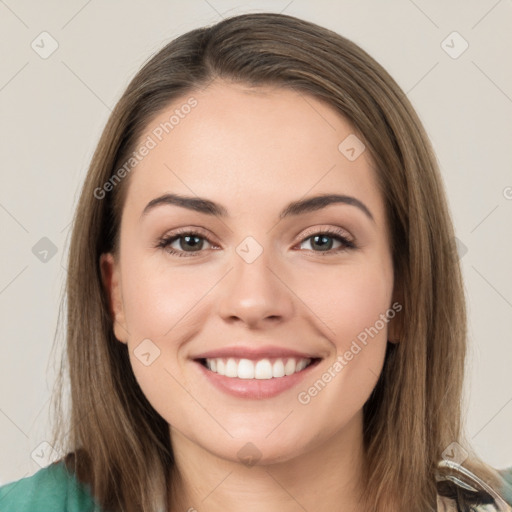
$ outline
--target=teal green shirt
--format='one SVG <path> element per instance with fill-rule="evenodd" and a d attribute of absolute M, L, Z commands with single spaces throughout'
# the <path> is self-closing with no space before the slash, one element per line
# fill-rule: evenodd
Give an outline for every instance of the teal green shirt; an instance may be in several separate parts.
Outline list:
<path fill-rule="evenodd" d="M 63 461 L 59 461 L 38 471 L 33 475 L 10 483 L 0 487 L 0 512 L 104 512 L 98 505 L 91 495 L 89 487 L 77 481 L 73 474 L 67 471 Z M 502 483 L 499 495 L 504 501 L 501 506 L 511 506 L 507 510 L 512 511 L 512 467 L 497 471 Z M 438 501 L 437 511 L 453 511 L 457 510 L 453 501 Z M 485 512 L 490 511 L 503 510 L 503 508 L 497 509 L 493 506 L 475 506 L 472 510 Z M 455 480 L 454 485 L 460 485 Z"/>
<path fill-rule="evenodd" d="M 72 473 L 68 472 L 63 462 L 58 462 L 41 469 L 33 475 L 10 483 L 0 487 L 0 512 L 104 512 L 91 496 L 89 487 L 79 483 Z"/>

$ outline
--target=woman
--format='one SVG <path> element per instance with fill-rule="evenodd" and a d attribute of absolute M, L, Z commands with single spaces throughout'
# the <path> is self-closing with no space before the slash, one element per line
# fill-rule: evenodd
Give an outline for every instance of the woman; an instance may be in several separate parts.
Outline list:
<path fill-rule="evenodd" d="M 62 420 L 52 443 L 66 457 L 32 476 L 0 489 L 1 510 L 188 510 L 343 511 L 512 510 L 512 470 L 495 471 L 471 453 L 461 427 L 461 399 L 466 343 L 465 303 L 453 229 L 440 174 L 427 135 L 405 94 L 379 64 L 352 42 L 324 28 L 290 16 L 268 13 L 240 15 L 178 37 L 154 56 L 133 79 L 111 115 L 94 156 L 77 208 L 70 249 L 67 294 L 67 336 L 72 405 L 70 424 Z"/>

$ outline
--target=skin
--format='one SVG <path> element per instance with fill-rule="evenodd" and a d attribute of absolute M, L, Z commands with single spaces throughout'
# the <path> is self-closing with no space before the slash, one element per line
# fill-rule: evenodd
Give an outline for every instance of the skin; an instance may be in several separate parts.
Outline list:
<path fill-rule="evenodd" d="M 234 511 L 243 503 L 247 511 L 357 510 L 363 468 L 362 409 L 381 373 L 387 340 L 395 338 L 392 320 L 306 405 L 300 403 L 296 395 L 313 385 L 365 328 L 372 326 L 393 304 L 393 269 L 384 206 L 368 150 L 351 162 L 337 149 L 340 142 L 355 131 L 348 122 L 329 106 L 311 96 L 284 89 L 265 87 L 255 88 L 216 80 L 208 87 L 173 102 L 150 123 L 142 141 L 192 95 L 199 103 L 133 170 L 122 215 L 119 259 L 108 253 L 101 256 L 101 267 L 111 303 L 116 339 L 128 345 L 133 372 L 150 403 L 170 425 L 171 442 L 176 459 L 177 490 L 169 497 L 169 510 Z M 264 399 L 242 399 L 220 392 L 199 375 L 193 354 L 238 343 L 254 346 L 275 345 L 320 355 L 324 358 L 305 381 L 275 397 Z M 279 220 L 278 214 L 289 202 L 323 193 L 336 193 L 356 197 L 370 209 L 374 222 L 353 205 L 333 204 L 319 210 Z M 230 215 L 223 219 L 171 205 L 158 206 L 140 219 L 147 202 L 167 192 L 207 198 L 226 207 Z M 203 246 L 197 253 L 180 238 L 171 247 L 185 253 L 185 258 L 169 254 L 168 249 L 155 247 L 159 239 L 179 228 L 202 228 Z M 333 237 L 331 254 L 325 254 L 311 238 L 327 228 L 338 229 L 358 247 L 335 253 L 343 244 Z M 255 239 L 264 252 L 249 264 L 235 250 L 248 235 Z M 133 352 L 147 338 L 161 351 L 158 357 L 146 367 Z M 249 441 L 257 447 L 261 458 L 252 466 L 244 464 L 236 454 Z"/>

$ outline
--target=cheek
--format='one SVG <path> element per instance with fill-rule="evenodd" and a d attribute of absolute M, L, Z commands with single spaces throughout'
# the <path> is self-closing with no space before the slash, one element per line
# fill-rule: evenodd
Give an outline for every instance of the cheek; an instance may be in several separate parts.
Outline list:
<path fill-rule="evenodd" d="M 357 337 L 364 338 L 364 334 L 371 330 L 375 337 L 386 337 L 387 331 L 387 322 L 382 323 L 381 317 L 390 307 L 393 283 L 388 267 L 379 264 L 371 267 L 366 260 L 365 264 L 347 266 L 331 267 L 330 272 L 316 272 L 305 279 L 302 274 L 295 287 L 303 301 L 307 306 L 322 323 L 326 337 L 331 340 L 339 352 L 347 350 L 350 346 L 351 341 Z M 378 334 L 371 328 L 376 326 Z"/>
<path fill-rule="evenodd" d="M 215 284 L 217 280 L 211 271 L 198 272 L 193 266 L 181 266 L 171 269 L 165 263 L 165 257 L 156 254 L 152 257 L 138 260 L 134 259 L 125 265 L 125 275 L 123 281 L 123 296 L 126 317 L 130 333 L 134 336 L 160 339 L 175 328 L 179 330 L 189 319 L 193 317 L 203 297 Z"/>
<path fill-rule="evenodd" d="M 316 375 L 305 383 L 297 397 L 299 403 L 304 405 L 304 411 L 309 411 L 309 404 L 315 408 L 315 416 L 320 420 L 329 417 L 328 430 L 336 431 L 340 425 L 344 425 L 361 410 L 376 385 L 384 363 L 387 344 L 387 328 L 389 320 L 393 315 L 388 312 L 391 308 L 392 279 L 383 272 L 382 267 L 373 269 L 366 266 L 359 268 L 354 267 L 341 269 L 333 276 L 315 279 L 315 288 L 310 288 L 309 293 L 305 289 L 299 294 L 320 319 L 317 323 L 333 347 L 335 353 L 326 363 L 321 374 Z"/>
<path fill-rule="evenodd" d="M 369 264 L 368 258 L 360 265 L 332 267 L 331 272 L 320 272 L 308 276 L 309 287 L 302 284 L 298 294 L 312 311 L 318 320 L 316 323 L 333 346 L 335 354 L 327 363 L 318 383 L 318 377 L 307 383 L 303 390 L 307 396 L 302 396 L 300 403 L 310 400 L 314 401 L 318 410 L 331 415 L 338 422 L 344 423 L 348 416 L 361 409 L 374 388 L 382 369 L 387 345 L 387 334 L 389 319 L 394 316 L 391 306 L 393 282 L 392 267 L 388 260 L 376 258 L 375 264 Z M 337 404 L 337 408 L 333 410 L 333 404 Z"/>

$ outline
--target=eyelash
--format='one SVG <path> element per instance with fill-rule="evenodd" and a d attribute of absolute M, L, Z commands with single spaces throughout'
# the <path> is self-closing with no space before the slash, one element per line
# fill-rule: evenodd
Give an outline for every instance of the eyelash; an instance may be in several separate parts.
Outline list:
<path fill-rule="evenodd" d="M 174 256 L 183 257 L 194 257 L 195 254 L 204 252 L 203 250 L 197 251 L 193 251 L 189 253 L 167 248 L 170 244 L 179 239 L 186 236 L 195 236 L 205 240 L 210 244 L 214 245 L 208 238 L 198 231 L 184 229 L 163 237 L 157 243 L 156 248 L 164 249 L 165 251 Z M 343 244 L 343 247 L 335 249 L 330 249 L 326 251 L 319 251 L 309 250 L 322 256 L 326 256 L 340 253 L 349 250 L 357 249 L 356 244 L 341 234 L 341 231 L 333 228 L 328 228 L 324 230 L 313 232 L 301 240 L 299 244 L 300 245 L 307 240 L 318 235 L 327 235 L 339 241 Z"/>

